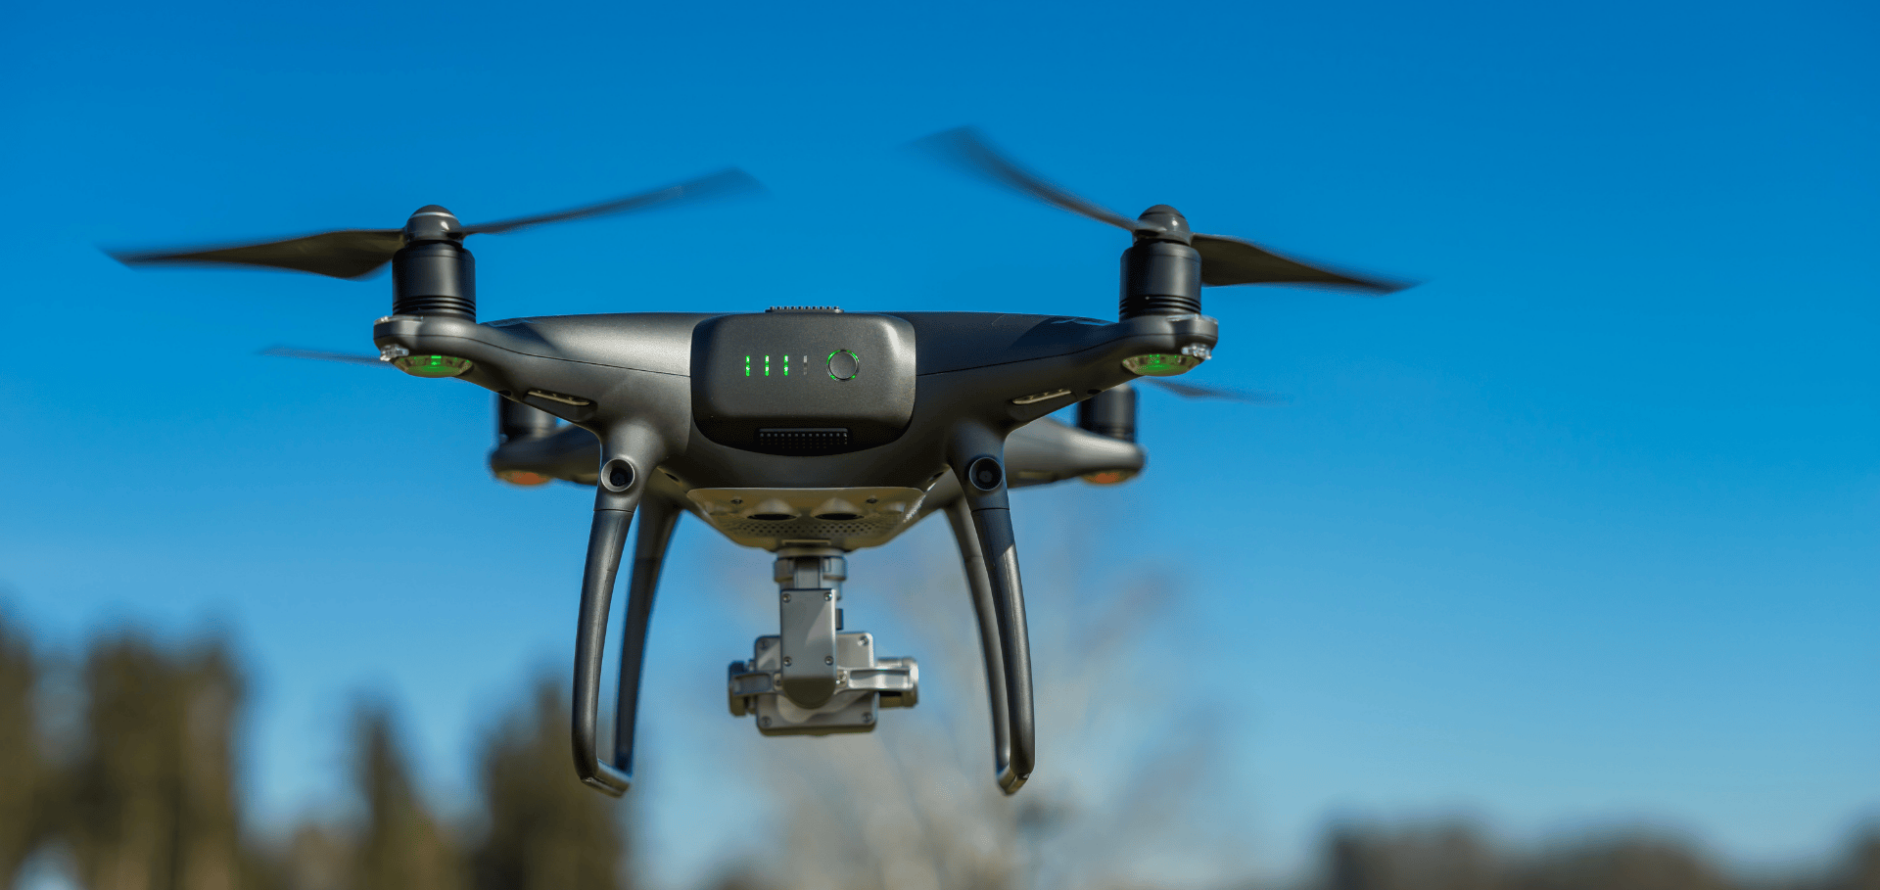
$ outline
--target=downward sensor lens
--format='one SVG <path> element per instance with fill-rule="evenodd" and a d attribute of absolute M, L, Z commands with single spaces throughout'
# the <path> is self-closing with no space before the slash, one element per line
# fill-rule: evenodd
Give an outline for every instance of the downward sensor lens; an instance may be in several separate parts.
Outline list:
<path fill-rule="evenodd" d="M 601 480 L 604 486 L 615 493 L 624 492 L 632 486 L 635 480 L 635 474 L 633 466 L 624 458 L 615 458 L 603 466 L 601 473 Z"/>
<path fill-rule="evenodd" d="M 970 482 L 979 490 L 989 492 L 997 489 L 1003 480 L 1003 472 L 998 462 L 991 457 L 980 457 L 969 465 L 967 474 Z"/>

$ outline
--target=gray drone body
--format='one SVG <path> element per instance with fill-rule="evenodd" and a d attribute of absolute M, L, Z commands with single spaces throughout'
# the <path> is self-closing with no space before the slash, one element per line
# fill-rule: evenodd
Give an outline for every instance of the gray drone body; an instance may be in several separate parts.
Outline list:
<path fill-rule="evenodd" d="M 727 670 L 727 707 L 769 735 L 870 732 L 881 710 L 918 702 L 918 668 L 913 659 L 881 656 L 870 633 L 844 631 L 841 591 L 850 551 L 886 544 L 931 513 L 945 513 L 958 545 L 982 641 L 997 782 L 1009 794 L 1024 784 L 1035 764 L 1032 693 L 1025 610 L 1008 494 L 1011 488 L 1081 477 L 1098 483 L 1126 480 L 1145 466 L 1134 436 L 1134 379 L 1179 375 L 1208 360 L 1218 340 L 1218 322 L 1200 313 L 1202 284 L 1309 282 L 1387 290 L 1387 285 L 1307 266 L 1234 239 L 1192 234 L 1178 212 L 1158 205 L 1133 222 L 1095 208 L 1018 170 L 963 130 L 939 137 L 939 146 L 984 173 L 1060 206 L 1132 230 L 1135 242 L 1123 255 L 1118 320 L 973 312 L 845 312 L 833 307 L 783 307 L 747 314 L 642 313 L 476 320 L 474 261 L 462 238 L 725 190 L 746 181 L 731 173 L 590 208 L 468 228 L 442 207 L 422 207 L 401 230 L 359 230 L 205 251 L 119 255 L 126 262 L 238 262 L 358 278 L 391 261 L 394 310 L 372 328 L 382 359 L 417 377 L 454 377 L 497 393 L 499 440 L 489 464 L 498 477 L 525 485 L 558 479 L 594 486 L 595 500 L 581 593 L 575 658 L 573 748 L 581 781 L 616 796 L 630 788 L 640 677 L 655 589 L 675 521 L 687 512 L 736 543 L 776 553 L 780 633 L 755 640 L 752 657 Z M 602 656 L 613 587 L 635 522 L 612 749 L 604 755 L 598 742 Z M 1045 416 L 1081 402 L 1075 428 Z"/>
<path fill-rule="evenodd" d="M 1197 312 L 1147 313 L 1112 323 L 1081 318 L 974 313 L 856 314 L 827 309 L 783 309 L 755 315 L 631 314 L 520 319 L 479 324 L 458 314 L 392 315 L 375 324 L 373 336 L 382 353 L 423 374 L 449 373 L 593 434 L 596 500 L 580 609 L 575 690 L 577 766 L 584 782 L 622 792 L 630 781 L 634 705 L 653 589 L 673 518 L 689 512 L 737 543 L 779 552 L 781 631 L 774 646 L 761 639 L 752 662 L 733 668 L 734 710 L 758 711 L 760 729 L 770 733 L 866 730 L 874 725 L 873 705 L 883 692 L 916 693 L 912 671 L 890 677 L 859 643 L 843 654 L 833 567 L 848 551 L 885 544 L 928 513 L 947 509 L 957 531 L 985 641 L 999 783 L 1010 792 L 1024 782 L 1033 764 L 1031 686 L 1019 569 L 1009 510 L 1008 437 L 1049 413 L 1134 380 L 1133 366 L 1186 370 L 1207 357 L 1217 341 L 1217 323 Z M 628 622 L 613 757 L 601 761 L 596 746 L 602 642 L 616 572 L 635 513 L 641 524 L 629 584 Z M 493 466 L 551 476 L 572 462 L 544 448 L 531 464 L 515 459 L 526 441 L 499 447 Z M 416 297 L 408 288 L 462 286 L 461 274 L 441 283 L 400 277 L 401 303 Z M 1141 463 L 1105 448 L 1102 470 L 1132 469 Z M 858 686 L 863 678 L 899 684 L 883 690 Z M 765 670 L 765 649 L 775 651 L 779 670 Z"/>

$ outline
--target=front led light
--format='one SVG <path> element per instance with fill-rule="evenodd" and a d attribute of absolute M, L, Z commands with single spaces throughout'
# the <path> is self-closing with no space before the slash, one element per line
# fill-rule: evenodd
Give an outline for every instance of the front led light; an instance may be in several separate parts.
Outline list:
<path fill-rule="evenodd" d="M 403 355 L 393 359 L 392 363 L 401 370 L 414 376 L 430 378 L 446 378 L 457 377 L 472 370 L 474 366 L 472 360 L 452 356 L 432 355 Z"/>

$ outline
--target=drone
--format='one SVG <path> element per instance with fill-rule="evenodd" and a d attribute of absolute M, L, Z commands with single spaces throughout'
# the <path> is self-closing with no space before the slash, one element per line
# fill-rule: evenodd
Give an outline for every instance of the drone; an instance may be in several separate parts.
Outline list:
<path fill-rule="evenodd" d="M 1008 492 L 1073 479 L 1113 485 L 1138 475 L 1147 458 L 1135 440 L 1136 380 L 1167 386 L 1180 395 L 1237 397 L 1235 393 L 1171 381 L 1211 358 L 1220 323 L 1202 312 L 1202 287 L 1266 283 L 1320 285 L 1382 295 L 1405 285 L 1309 265 L 1235 238 L 1196 233 L 1176 208 L 1157 204 L 1132 220 L 1062 190 L 1009 160 L 968 127 L 915 143 L 967 173 L 1131 233 L 1122 257 L 1117 320 L 985 312 L 849 312 L 834 306 L 777 306 L 760 313 L 644 312 L 477 320 L 474 261 L 466 237 L 753 191 L 756 180 L 734 169 L 602 204 L 472 226 L 439 205 L 422 206 L 398 229 L 353 229 L 230 247 L 113 253 L 125 264 L 211 264 L 271 267 L 357 280 L 391 264 L 392 309 L 372 327 L 379 362 L 420 378 L 456 378 L 496 393 L 498 438 L 487 462 L 497 479 L 523 486 L 561 480 L 595 487 L 578 616 L 573 677 L 572 752 L 580 781 L 614 797 L 630 790 L 640 681 L 655 592 L 676 521 L 688 513 L 736 544 L 773 552 L 780 632 L 755 639 L 752 656 L 728 666 L 727 708 L 768 736 L 871 732 L 882 711 L 918 703 L 919 671 L 915 658 L 880 656 L 872 633 L 845 630 L 842 592 L 849 552 L 884 545 L 932 514 L 944 514 L 957 542 L 983 651 L 997 785 L 1009 796 L 1027 782 L 1036 762 L 1033 693 L 1026 613 Z M 635 519 L 611 752 L 603 758 L 598 733 L 605 637 L 616 579 Z M 1075 425 L 1046 416 L 1076 404 Z"/>

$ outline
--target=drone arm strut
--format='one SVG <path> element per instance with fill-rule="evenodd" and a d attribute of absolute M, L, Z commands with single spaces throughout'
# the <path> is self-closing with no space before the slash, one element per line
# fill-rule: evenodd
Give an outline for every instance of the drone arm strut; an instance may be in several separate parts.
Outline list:
<path fill-rule="evenodd" d="M 1021 581 L 1010 514 L 1003 457 L 1003 437 L 986 428 L 968 424 L 955 434 L 947 457 L 959 479 L 985 569 L 991 609 L 997 630 L 1000 669 L 1004 683 L 1003 701 L 1008 743 L 1003 746 L 1007 755 L 998 765 L 998 784 L 1007 795 L 1015 793 L 1030 776 L 1035 762 L 1034 717 L 1027 628 Z"/>
<path fill-rule="evenodd" d="M 628 587 L 627 613 L 624 618 L 615 719 L 614 766 L 630 783 L 638 701 L 649 625 L 658 581 L 674 527 L 681 512 L 664 499 L 654 498 L 644 502 L 639 510 L 639 524 Z"/>
<path fill-rule="evenodd" d="M 585 784 L 616 797 L 626 792 L 631 786 L 631 736 L 616 740 L 616 750 L 608 762 L 599 759 L 598 731 L 600 682 L 609 608 L 616 575 L 633 515 L 642 500 L 651 473 L 663 454 L 655 438 L 643 429 L 626 428 L 604 435 L 594 515 L 582 585 L 574 667 L 572 744 L 577 774 Z M 642 603 L 631 603 L 626 639 L 631 646 L 636 636 L 634 624 L 638 621 L 638 652 L 627 652 L 637 675 L 639 656 L 643 651 L 645 622 L 650 616 L 652 579 L 648 578 Z M 625 704 L 628 694 L 623 684 L 620 703 Z M 668 524 L 671 517 L 648 516 Z M 653 542 L 647 539 L 642 548 L 650 548 Z M 623 658 L 623 679 L 628 662 Z M 637 683 L 632 695 L 637 699 Z"/>
<path fill-rule="evenodd" d="M 992 586 L 970 505 L 963 496 L 947 506 L 947 516 L 961 553 L 964 571 L 980 634 L 987 684 L 996 768 L 1002 777 L 1011 758 L 1011 723 L 1007 708 L 1003 652 Z"/>

